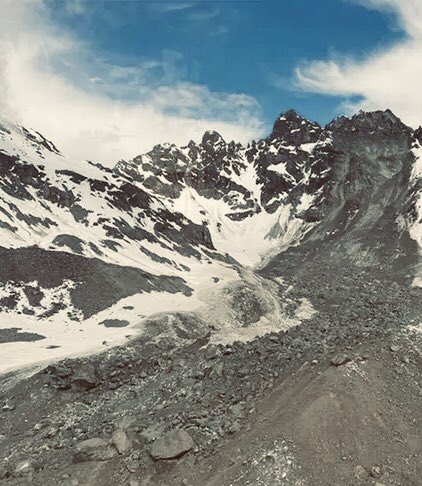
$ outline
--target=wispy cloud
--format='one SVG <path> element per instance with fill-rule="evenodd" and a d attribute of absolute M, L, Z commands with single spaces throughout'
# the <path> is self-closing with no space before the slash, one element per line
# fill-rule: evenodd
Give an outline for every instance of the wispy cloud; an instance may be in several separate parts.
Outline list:
<path fill-rule="evenodd" d="M 157 0 L 150 3 L 149 7 L 155 11 L 163 14 L 190 9 L 197 4 L 194 2 L 190 2 L 176 1 Z"/>
<path fill-rule="evenodd" d="M 35 128 L 53 140 L 63 151 L 76 158 L 88 158 L 108 163 L 136 155 L 163 141 L 185 143 L 191 138 L 198 139 L 206 129 L 217 129 L 228 139 L 245 141 L 261 133 L 261 109 L 255 99 L 243 94 L 214 92 L 206 86 L 183 82 L 183 60 L 178 52 L 164 51 L 161 59 L 143 59 L 133 64 L 119 65 L 99 57 L 89 45 L 73 36 L 54 23 L 47 4 L 38 0 L 2 0 L 3 15 L 0 20 L 0 109 L 21 123 Z"/>
<path fill-rule="evenodd" d="M 305 91 L 347 97 L 357 97 L 361 100 L 356 103 L 349 103 L 345 105 L 345 109 L 351 112 L 361 109 L 369 110 L 390 108 L 402 117 L 407 123 L 416 126 L 422 123 L 422 91 L 420 87 L 422 76 L 422 2 L 418 0 L 354 0 L 364 7 L 394 14 L 399 28 L 405 33 L 405 38 L 390 47 L 376 50 L 362 59 L 344 58 L 338 57 L 334 59 L 305 62 L 296 69 L 296 86 Z"/>

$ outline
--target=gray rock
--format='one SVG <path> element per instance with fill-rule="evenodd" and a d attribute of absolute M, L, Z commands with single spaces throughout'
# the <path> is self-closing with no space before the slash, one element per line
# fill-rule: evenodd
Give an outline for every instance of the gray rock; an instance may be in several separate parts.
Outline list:
<path fill-rule="evenodd" d="M 60 378 L 66 378 L 70 376 L 72 372 L 71 368 L 62 365 L 54 364 L 49 366 L 48 366 L 46 370 L 47 372 Z"/>
<path fill-rule="evenodd" d="M 362 465 L 357 465 L 359 466 L 356 466 L 354 471 L 356 479 L 362 479 L 368 476 L 368 474 L 366 470 Z"/>
<path fill-rule="evenodd" d="M 161 435 L 163 426 L 159 424 L 153 424 L 147 428 L 142 431 L 140 435 L 147 443 L 150 443 L 154 441 Z"/>
<path fill-rule="evenodd" d="M 16 399 L 14 398 L 8 398 L 10 399 L 6 399 L 6 401 L 3 407 L 3 411 L 11 411 L 15 410 L 16 404 Z"/>
<path fill-rule="evenodd" d="M 382 474 L 381 468 L 378 466 L 376 465 L 372 467 L 370 471 L 370 475 L 375 478 L 379 478 Z"/>
<path fill-rule="evenodd" d="M 130 447 L 130 442 L 128 438 L 126 433 L 122 430 L 120 429 L 116 429 L 118 430 L 115 430 L 112 436 L 112 443 L 116 449 L 119 454 L 124 454 Z"/>
<path fill-rule="evenodd" d="M 227 432 L 230 434 L 234 434 L 238 432 L 242 429 L 242 426 L 240 422 L 236 420 L 232 423 L 230 425 L 227 429 Z"/>
<path fill-rule="evenodd" d="M 126 327 L 129 325 L 129 321 L 125 320 L 117 319 L 107 319 L 103 321 L 98 325 L 102 325 L 107 328 L 113 328 Z"/>
<path fill-rule="evenodd" d="M 38 466 L 35 460 L 31 459 L 27 459 L 27 460 L 22 461 L 17 464 L 15 469 L 15 473 L 18 475 L 25 476 L 30 475 L 36 471 L 38 467 Z"/>
<path fill-rule="evenodd" d="M 341 366 L 351 361 L 351 358 L 345 354 L 341 353 L 337 353 L 331 360 L 331 364 L 334 366 Z"/>
<path fill-rule="evenodd" d="M 178 458 L 193 448 L 194 442 L 191 436 L 185 431 L 180 429 L 176 429 L 168 433 L 163 437 L 155 441 L 149 448 L 149 453 L 154 460 L 161 460 Z"/>
<path fill-rule="evenodd" d="M 140 462 L 138 459 L 134 459 L 130 457 L 129 457 L 126 462 L 126 466 L 127 470 L 131 473 L 134 473 L 138 470 L 140 466 Z"/>
<path fill-rule="evenodd" d="M 81 442 L 76 445 L 76 451 L 73 459 L 75 463 L 85 462 L 92 461 L 105 461 L 110 459 L 117 454 L 117 450 L 110 446 L 109 442 L 104 440 L 100 438 L 92 438 Z"/>
<path fill-rule="evenodd" d="M 71 387 L 73 391 L 78 392 L 86 391 L 96 387 L 98 383 L 95 367 L 91 364 L 87 364 L 84 368 L 77 371 L 74 375 L 71 380 Z"/>

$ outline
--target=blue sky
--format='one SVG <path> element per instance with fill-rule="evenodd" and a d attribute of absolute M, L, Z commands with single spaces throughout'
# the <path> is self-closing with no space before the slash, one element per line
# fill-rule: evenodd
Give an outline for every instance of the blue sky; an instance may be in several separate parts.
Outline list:
<path fill-rule="evenodd" d="M 199 140 L 206 129 L 216 129 L 227 139 L 244 142 L 267 135 L 279 112 L 292 108 L 323 125 L 341 113 L 352 114 L 358 110 L 391 109 L 409 125 L 418 126 L 422 120 L 422 0 L 172 0 L 1 0 L 0 12 L 0 111 L 23 124 L 41 131 L 73 158 L 88 158 L 110 164 L 121 158 L 130 158 L 164 141 L 185 145 L 190 139 Z"/>
<path fill-rule="evenodd" d="M 53 2 L 53 17 L 70 29 L 80 38 L 87 40 L 98 55 L 115 63 L 130 66 L 156 60 L 165 60 L 168 65 L 162 80 L 163 84 L 185 81 L 207 85 L 212 91 L 241 92 L 254 97 L 261 107 L 264 122 L 268 126 L 283 109 L 294 108 L 303 114 L 324 124 L 341 112 L 344 97 L 307 93 L 295 88 L 294 73 L 295 67 L 305 61 L 341 55 L 360 57 L 369 51 L 390 45 L 404 35 L 394 25 L 391 15 L 367 9 L 360 5 L 341 0 L 309 0 L 183 1 L 96 1 L 82 3 L 82 12 L 69 10 L 63 2 Z"/>

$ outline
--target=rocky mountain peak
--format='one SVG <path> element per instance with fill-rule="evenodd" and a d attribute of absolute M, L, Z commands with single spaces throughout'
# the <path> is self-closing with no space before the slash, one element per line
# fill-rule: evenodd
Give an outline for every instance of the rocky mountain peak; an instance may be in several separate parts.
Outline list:
<path fill-rule="evenodd" d="M 277 139 L 282 139 L 291 144 L 298 145 L 305 143 L 309 143 L 316 142 L 320 135 L 322 129 L 318 124 L 310 121 L 300 115 L 294 110 L 288 110 L 280 115 L 275 122 L 271 133 L 269 137 L 270 140 Z"/>
<path fill-rule="evenodd" d="M 422 143 L 422 126 L 420 126 L 415 130 L 414 135 L 414 137 L 420 142 Z"/>
<path fill-rule="evenodd" d="M 391 110 L 388 109 L 384 111 L 379 110 L 370 112 L 361 111 L 350 118 L 343 115 L 334 120 L 326 126 L 326 130 L 341 132 L 346 133 L 344 132 L 387 133 L 401 133 L 412 132 L 411 128 L 405 125 Z"/>
<path fill-rule="evenodd" d="M 221 148 L 226 145 L 226 143 L 223 138 L 218 132 L 211 130 L 210 131 L 206 131 L 203 136 L 202 139 L 201 143 L 204 148 L 209 149 L 215 150 L 216 149 Z"/>

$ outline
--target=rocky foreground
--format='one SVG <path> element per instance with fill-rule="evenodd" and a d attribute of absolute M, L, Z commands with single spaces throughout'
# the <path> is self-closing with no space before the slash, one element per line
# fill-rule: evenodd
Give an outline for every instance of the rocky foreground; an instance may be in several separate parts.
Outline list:
<path fill-rule="evenodd" d="M 61 362 L 34 372 L 21 372 L 2 377 L 0 384 L 0 483 L 6 485 L 126 485 L 130 486 L 165 485 L 213 486 L 248 485 L 337 486 L 341 485 L 414 486 L 421 484 L 422 472 L 422 335 L 419 321 L 422 309 L 422 289 L 412 288 L 404 281 L 395 281 L 391 274 L 380 269 L 314 263 L 311 273 L 287 277 L 279 287 L 279 300 L 307 297 L 318 311 L 311 320 L 289 331 L 270 334 L 248 343 L 237 342 L 230 346 L 210 345 L 206 329 L 202 335 L 194 314 L 178 314 L 175 332 L 186 338 L 186 345 L 177 348 L 169 337 L 146 340 L 139 336 L 124 347 L 114 348 L 94 356 Z"/>

